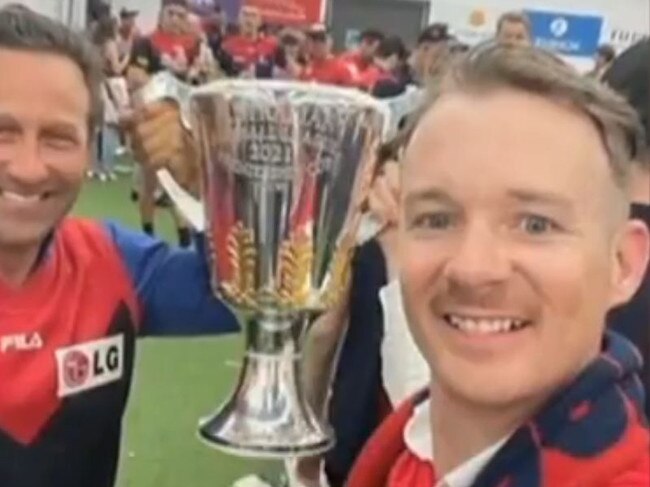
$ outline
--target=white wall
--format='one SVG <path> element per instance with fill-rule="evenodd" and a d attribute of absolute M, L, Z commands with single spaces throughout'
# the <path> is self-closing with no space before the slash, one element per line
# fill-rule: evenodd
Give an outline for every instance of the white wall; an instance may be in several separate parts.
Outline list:
<path fill-rule="evenodd" d="M 86 10 L 86 0 L 22 0 L 18 1 L 14 0 L 0 0 L 0 7 L 10 4 L 20 3 L 35 11 L 60 21 L 76 29 L 83 29 L 85 26 Z"/>
<path fill-rule="evenodd" d="M 448 22 L 452 30 L 462 41 L 472 44 L 493 36 L 496 22 L 500 15 L 509 10 L 533 9 L 602 16 L 604 20 L 600 43 L 612 43 L 619 52 L 643 36 L 650 35 L 650 0 L 431 0 L 430 21 Z M 592 61 L 588 59 L 575 58 L 568 60 L 581 68 L 590 68 Z"/>

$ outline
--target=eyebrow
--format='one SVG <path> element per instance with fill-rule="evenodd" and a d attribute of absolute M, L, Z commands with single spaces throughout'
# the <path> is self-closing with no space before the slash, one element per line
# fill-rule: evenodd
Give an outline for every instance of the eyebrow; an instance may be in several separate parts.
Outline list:
<path fill-rule="evenodd" d="M 534 190 L 512 189 L 507 192 L 508 198 L 521 203 L 530 204 L 540 204 L 545 206 L 554 207 L 564 211 L 568 211 L 572 209 L 573 205 L 571 201 L 563 196 L 548 192 Z"/>
<path fill-rule="evenodd" d="M 78 126 L 70 122 L 62 120 L 54 120 L 44 123 L 40 130 L 47 133 L 58 133 L 63 132 L 76 135 L 78 134 Z M 9 128 L 13 130 L 21 130 L 21 124 L 16 118 L 9 114 L 0 112 L 0 127 Z"/>
<path fill-rule="evenodd" d="M 3 113 L 0 112 L 0 126 L 1 126 L 5 128 L 9 127 L 9 128 L 17 130 L 20 129 L 20 125 L 17 119 L 14 117 L 10 115 Z"/>
<path fill-rule="evenodd" d="M 405 206 L 410 206 L 419 203 L 434 202 L 441 203 L 450 205 L 455 204 L 455 200 L 446 192 L 439 188 L 430 188 L 426 189 L 420 190 L 407 194 L 405 201 Z"/>

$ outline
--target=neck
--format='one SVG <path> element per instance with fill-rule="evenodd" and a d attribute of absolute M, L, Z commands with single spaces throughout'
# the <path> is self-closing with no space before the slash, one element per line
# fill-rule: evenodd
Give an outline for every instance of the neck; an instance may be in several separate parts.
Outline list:
<path fill-rule="evenodd" d="M 7 248 L 0 248 L 0 280 L 9 286 L 17 288 L 24 284 L 31 272 L 36 262 L 39 252 L 39 246 L 29 246 L 31 247 Z"/>
<path fill-rule="evenodd" d="M 455 394 L 434 383 L 430 386 L 431 394 L 431 402 L 430 417 L 435 456 L 436 471 L 443 477 L 476 455 L 510 435 L 529 419 L 537 408 L 537 403 L 533 404 L 528 403 L 511 406 L 487 408 L 471 403 L 460 398 Z"/>

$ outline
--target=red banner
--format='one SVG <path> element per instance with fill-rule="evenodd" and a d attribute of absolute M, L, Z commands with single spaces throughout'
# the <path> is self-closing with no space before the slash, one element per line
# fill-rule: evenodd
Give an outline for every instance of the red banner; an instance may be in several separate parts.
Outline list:
<path fill-rule="evenodd" d="M 326 0 L 244 0 L 242 5 L 258 7 L 265 22 L 284 25 L 307 24 L 321 23 L 324 20 Z"/>

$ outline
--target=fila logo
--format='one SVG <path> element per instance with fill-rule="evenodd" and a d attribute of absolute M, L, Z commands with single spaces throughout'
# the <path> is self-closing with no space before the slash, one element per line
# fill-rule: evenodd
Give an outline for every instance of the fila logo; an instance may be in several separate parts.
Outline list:
<path fill-rule="evenodd" d="M 18 352 L 22 352 L 38 350 L 43 347 L 43 341 L 39 332 L 33 332 L 31 333 L 26 333 L 7 335 L 0 337 L 0 353 L 5 354 L 13 351 Z"/>
<path fill-rule="evenodd" d="M 124 338 L 122 334 L 117 336 L 84 343 L 60 349 L 56 351 L 58 383 L 58 397 L 62 398 L 103 386 L 121 379 L 123 374 L 123 366 Z"/>

